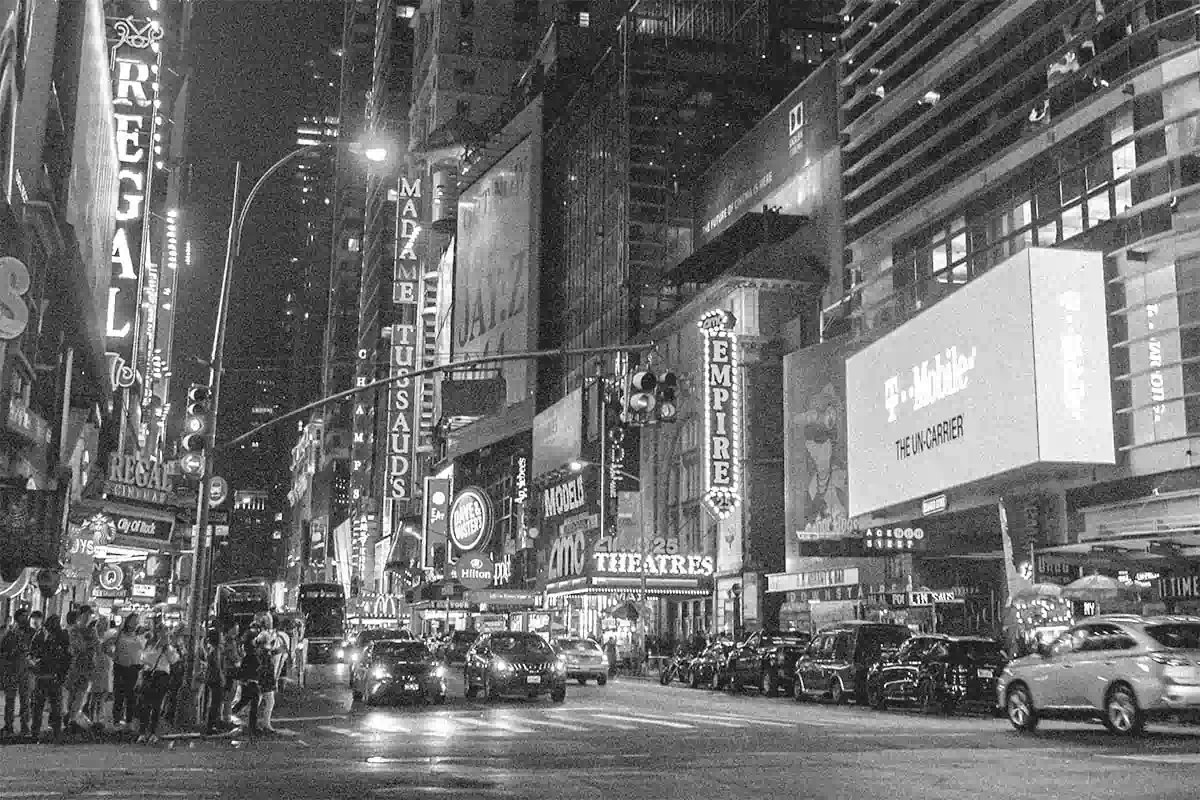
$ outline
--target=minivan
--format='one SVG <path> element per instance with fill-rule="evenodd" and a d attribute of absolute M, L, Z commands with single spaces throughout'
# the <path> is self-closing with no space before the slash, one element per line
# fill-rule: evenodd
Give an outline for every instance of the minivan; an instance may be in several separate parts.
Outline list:
<path fill-rule="evenodd" d="M 884 650 L 897 648 L 913 634 L 904 625 L 856 620 L 840 623 L 822 629 L 811 641 L 796 663 L 796 678 L 793 688 L 793 695 L 798 702 L 813 697 L 825 697 L 838 704 L 854 699 L 858 704 L 867 705 L 867 671 Z"/>

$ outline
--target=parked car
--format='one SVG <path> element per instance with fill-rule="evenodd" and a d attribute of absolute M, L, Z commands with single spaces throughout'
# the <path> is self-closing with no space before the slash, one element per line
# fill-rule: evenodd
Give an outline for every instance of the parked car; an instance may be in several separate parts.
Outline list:
<path fill-rule="evenodd" d="M 351 665 L 350 675 L 352 683 L 353 665 L 361 659 L 367 646 L 373 641 L 386 640 L 417 640 L 410 631 L 403 629 L 367 629 L 359 632 L 345 641 L 335 654 L 338 660 Z"/>
<path fill-rule="evenodd" d="M 547 693 L 555 703 L 563 702 L 566 694 L 567 664 L 540 635 L 533 633 L 507 631 L 482 635 L 468 651 L 464 668 L 465 695 L 472 700 L 482 691 L 487 699 L 494 700 L 505 694 L 519 694 L 534 698 Z"/>
<path fill-rule="evenodd" d="M 848 621 L 824 629 L 815 636 L 797 662 L 793 695 L 798 701 L 813 697 L 825 697 L 838 704 L 853 699 L 860 704 L 867 704 L 866 677 L 869 666 L 878 659 L 884 649 L 898 647 L 913 635 L 908 628 L 900 625 L 865 621 Z"/>
<path fill-rule="evenodd" d="M 421 642 L 414 639 L 386 639 L 369 642 L 362 657 L 352 667 L 352 698 L 371 704 L 388 699 L 417 699 L 443 704 L 446 699 L 446 666 Z"/>
<path fill-rule="evenodd" d="M 595 680 L 601 687 L 607 683 L 609 665 L 608 660 L 599 644 L 592 639 L 576 638 L 559 638 L 555 643 L 559 656 L 566 662 L 566 675 L 568 679 L 576 679 L 580 685 L 584 685 L 590 679 Z"/>
<path fill-rule="evenodd" d="M 750 686 L 760 689 L 764 695 L 775 696 L 781 690 L 791 692 L 795 677 L 795 663 L 804 652 L 811 638 L 807 633 L 795 631 L 760 630 L 754 633 L 744 642 L 735 646 L 728 656 L 720 672 L 719 683 L 730 689 L 737 690 Z"/>
<path fill-rule="evenodd" d="M 688 667 L 687 683 L 692 688 L 703 686 L 710 688 L 720 688 L 719 682 L 714 687 L 714 676 L 718 675 L 733 648 L 733 644 L 726 642 L 719 642 L 710 645 L 697 656 L 693 658 Z"/>
<path fill-rule="evenodd" d="M 895 652 L 884 651 L 879 659 L 869 668 L 866 681 L 868 701 L 873 707 L 882 710 L 892 703 L 914 703 L 929 711 L 949 713 L 963 706 L 994 707 L 995 685 L 1006 659 L 997 640 L 980 637 L 960 637 L 937 635 L 920 635 L 909 639 Z"/>
<path fill-rule="evenodd" d="M 1043 718 L 1078 719 L 1100 719 L 1111 732 L 1129 737 L 1140 733 L 1149 719 L 1172 715 L 1193 716 L 1200 714 L 1200 617 L 1168 616 L 1105 615 L 1086 619 L 1071 628 L 1039 653 L 1016 659 L 1002 671 L 996 695 L 1012 725 L 1019 731 L 1033 731 Z"/>

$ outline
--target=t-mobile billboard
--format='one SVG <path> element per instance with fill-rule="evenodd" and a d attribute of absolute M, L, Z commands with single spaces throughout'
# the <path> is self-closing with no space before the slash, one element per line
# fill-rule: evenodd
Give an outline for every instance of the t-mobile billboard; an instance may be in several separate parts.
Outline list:
<path fill-rule="evenodd" d="M 1018 254 L 846 360 L 850 515 L 854 517 L 1035 464 L 1114 464 L 1115 458 L 1102 257 L 1099 253 L 1065 250 L 1029 249 Z"/>

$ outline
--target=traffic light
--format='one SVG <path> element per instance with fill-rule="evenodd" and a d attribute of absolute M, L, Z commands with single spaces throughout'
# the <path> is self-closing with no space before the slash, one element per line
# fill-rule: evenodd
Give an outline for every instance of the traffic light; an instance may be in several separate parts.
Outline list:
<path fill-rule="evenodd" d="M 207 442 L 207 436 L 211 422 L 209 403 L 211 395 L 209 387 L 201 384 L 193 384 L 188 389 L 182 436 L 180 440 L 180 468 L 183 473 L 192 476 L 200 476 L 204 473 L 205 459 L 204 452 Z"/>
<path fill-rule="evenodd" d="M 665 372 L 659 380 L 656 391 L 657 405 L 656 403 L 658 421 L 670 422 L 675 420 L 678 414 L 677 395 L 678 378 L 674 372 Z"/>
<path fill-rule="evenodd" d="M 631 374 L 628 378 L 624 399 L 625 405 L 622 416 L 623 421 L 633 425 L 646 425 L 650 420 L 657 402 L 655 392 L 658 382 L 653 372 L 643 370 Z"/>

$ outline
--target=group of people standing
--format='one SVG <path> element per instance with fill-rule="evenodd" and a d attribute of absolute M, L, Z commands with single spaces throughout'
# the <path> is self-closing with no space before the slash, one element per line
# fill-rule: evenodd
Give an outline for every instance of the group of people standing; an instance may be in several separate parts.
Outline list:
<path fill-rule="evenodd" d="M 54 740 L 60 740 L 65 727 L 86 731 L 105 727 L 102 717 L 110 713 L 113 731 L 133 731 L 137 722 L 138 743 L 156 742 L 159 722 L 172 684 L 172 670 L 180 661 L 180 651 L 163 626 L 141 627 L 138 615 L 131 613 L 119 622 L 98 620 L 90 606 L 84 605 L 67 613 L 64 625 L 60 618 L 24 608 L 15 613 L 12 623 L 0 632 L 0 685 L 3 689 L 5 705 L 4 725 L 0 736 L 42 739 L 44 717 L 49 710 L 49 731 Z M 13 726 L 19 720 L 19 734 Z"/>
<path fill-rule="evenodd" d="M 207 695 L 205 731 L 207 735 L 217 735 L 225 730 L 244 725 L 249 733 L 274 733 L 273 712 L 281 677 L 287 669 L 292 650 L 290 638 L 285 632 L 276 628 L 272 614 L 265 612 L 255 617 L 244 634 L 236 623 L 210 631 L 206 637 L 202 669 L 203 681 Z M 237 715 L 247 710 L 248 720 L 244 723 Z"/>

